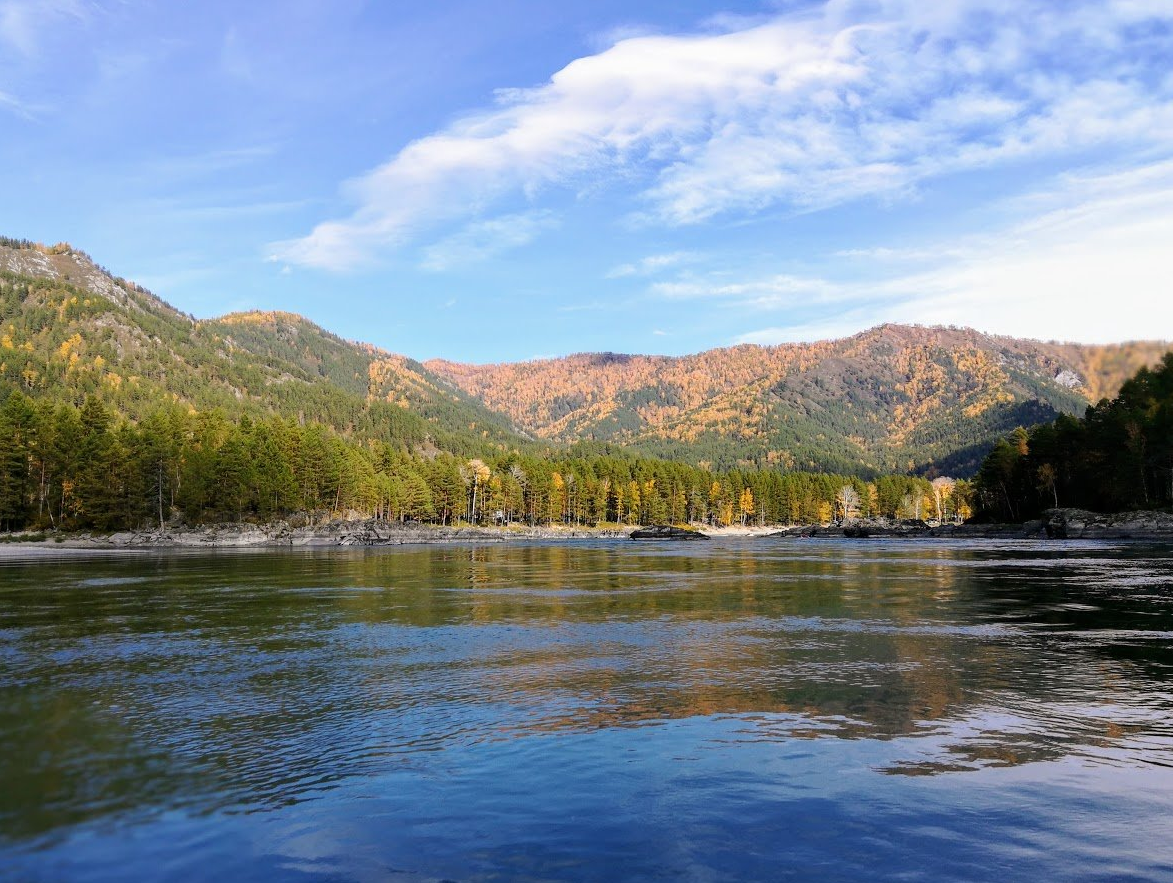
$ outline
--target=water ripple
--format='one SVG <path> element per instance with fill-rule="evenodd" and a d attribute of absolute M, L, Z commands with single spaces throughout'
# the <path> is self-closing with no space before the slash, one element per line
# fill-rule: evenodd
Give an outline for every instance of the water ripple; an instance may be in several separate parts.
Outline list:
<path fill-rule="evenodd" d="M 199 878 L 268 879 L 775 879 L 779 868 L 794 868 L 802 879 L 1156 879 L 1173 867 L 1160 824 L 1173 810 L 1173 556 L 1141 544 L 780 543 L 761 540 L 654 549 L 603 542 L 118 558 L 6 562 L 0 600 L 0 855 L 21 879 Z"/>

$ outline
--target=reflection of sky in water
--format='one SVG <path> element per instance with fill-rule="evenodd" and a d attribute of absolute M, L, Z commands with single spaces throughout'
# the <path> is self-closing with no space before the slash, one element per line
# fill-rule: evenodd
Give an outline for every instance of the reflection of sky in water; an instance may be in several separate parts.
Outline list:
<path fill-rule="evenodd" d="M 776 879 L 793 867 L 796 879 L 925 879 L 1141 878 L 1173 873 L 1166 818 L 1173 817 L 1173 558 L 1167 550 L 1124 544 L 977 544 L 744 540 L 658 547 L 603 542 L 173 556 L 6 563 L 0 570 L 0 800 L 0 848 L 28 878 L 147 876 L 148 861 L 183 872 L 260 879 L 334 874 L 346 879 L 613 879 L 618 867 L 627 878 Z M 1137 837 L 1150 838 L 1143 852 L 1126 848 Z"/>

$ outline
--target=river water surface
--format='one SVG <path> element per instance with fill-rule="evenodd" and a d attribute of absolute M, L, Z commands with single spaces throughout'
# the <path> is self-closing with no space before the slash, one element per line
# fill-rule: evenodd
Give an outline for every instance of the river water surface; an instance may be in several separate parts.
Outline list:
<path fill-rule="evenodd" d="M 0 878 L 15 880 L 334 880 L 375 881 L 504 880 L 1100 881 L 1173 880 L 1173 548 L 1129 544 L 792 540 L 760 539 L 664 545 L 614 541 L 183 554 L 139 553 L 0 561 Z"/>

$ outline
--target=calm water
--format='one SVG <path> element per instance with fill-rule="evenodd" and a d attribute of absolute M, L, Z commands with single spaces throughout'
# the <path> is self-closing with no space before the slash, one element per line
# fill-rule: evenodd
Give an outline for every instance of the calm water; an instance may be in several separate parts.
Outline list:
<path fill-rule="evenodd" d="M 765 539 L 670 545 L 611 542 L 102 557 L 0 563 L 0 876 L 14 880 L 811 880 L 926 881 L 1173 880 L 1173 549 L 1122 544 L 970 544 Z"/>

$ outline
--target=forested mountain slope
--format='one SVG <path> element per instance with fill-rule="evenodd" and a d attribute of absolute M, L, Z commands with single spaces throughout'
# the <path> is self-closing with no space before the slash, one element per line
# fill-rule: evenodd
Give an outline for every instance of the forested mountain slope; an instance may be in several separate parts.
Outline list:
<path fill-rule="evenodd" d="M 996 439 L 1015 427 L 1039 424 L 1061 413 L 1081 413 L 1088 404 L 1113 394 L 1139 367 L 1154 364 L 1169 347 L 1164 343 L 1144 342 L 1102 346 L 1049 343 L 992 336 L 968 329 L 884 325 L 845 339 L 771 347 L 747 345 L 681 357 L 580 354 L 561 359 L 477 366 L 434 359 L 424 365 L 512 418 L 515 424 L 541 437 L 561 441 L 588 439 L 629 445 L 650 453 L 725 467 L 746 464 L 857 472 L 918 470 L 969 474 Z"/>
<path fill-rule="evenodd" d="M 1142 369 L 1124 384 L 1116 397 L 1087 410 L 1080 420 L 1063 415 L 1052 423 L 1037 426 L 1030 432 L 1019 429 L 997 443 L 984 461 L 977 475 L 978 502 L 984 515 L 1002 521 L 1017 521 L 1039 516 L 1046 508 L 1075 507 L 1102 512 L 1118 512 L 1137 509 L 1168 509 L 1173 503 L 1173 353 L 1169 353 L 1155 369 Z"/>
<path fill-rule="evenodd" d="M 885 325 L 842 340 L 772 347 L 740 346 L 680 357 L 586 354 L 557 359 L 477 367 L 439 359 L 424 364 L 331 334 L 298 315 L 280 312 L 246 312 L 198 322 L 145 290 L 109 273 L 69 245 L 47 246 L 0 239 L 0 395 L 15 388 L 33 397 L 79 404 L 96 395 L 118 414 L 136 421 L 167 401 L 201 411 L 220 409 L 228 418 L 271 416 L 322 423 L 345 437 L 389 442 L 411 452 L 443 450 L 466 457 L 576 442 L 630 447 L 637 452 L 722 469 L 751 466 L 861 474 L 897 471 L 969 475 L 996 440 L 1017 426 L 1034 426 L 1112 395 L 1139 367 L 1155 364 L 1168 347 L 1156 341 L 1103 346 L 1045 343 L 985 335 L 972 330 Z"/>
<path fill-rule="evenodd" d="M 140 287 L 107 273 L 84 254 L 62 244 L 49 248 L 6 239 L 0 243 L 0 391 L 17 388 L 34 397 L 77 403 L 95 395 L 121 414 L 136 420 L 168 401 L 203 410 L 218 408 L 231 417 L 273 415 L 320 422 L 346 435 L 395 441 L 409 448 L 433 446 L 464 455 L 527 444 L 507 420 L 413 361 L 367 345 L 348 342 L 293 314 L 250 312 L 200 322 L 178 311 Z"/>

